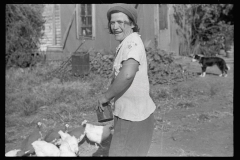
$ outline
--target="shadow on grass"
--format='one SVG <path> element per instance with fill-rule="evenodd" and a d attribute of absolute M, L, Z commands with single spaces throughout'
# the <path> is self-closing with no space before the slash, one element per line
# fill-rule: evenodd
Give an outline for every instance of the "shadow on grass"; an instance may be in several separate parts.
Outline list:
<path fill-rule="evenodd" d="M 95 153 L 92 154 L 93 157 L 108 157 L 109 153 L 110 146 L 112 138 L 112 134 L 110 134 L 110 136 L 105 140 L 101 143 L 102 147 L 100 145 L 98 149 Z"/>
<path fill-rule="evenodd" d="M 207 73 L 206 71 L 206 75 L 208 75 L 219 76 L 219 74 L 213 73 Z M 197 72 L 197 74 L 199 77 L 202 73 L 203 72 Z"/>

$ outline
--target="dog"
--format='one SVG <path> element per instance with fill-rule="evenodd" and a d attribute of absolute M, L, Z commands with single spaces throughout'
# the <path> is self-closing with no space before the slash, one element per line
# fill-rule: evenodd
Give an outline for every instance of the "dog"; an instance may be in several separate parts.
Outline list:
<path fill-rule="evenodd" d="M 203 57 L 198 55 L 194 55 L 192 59 L 192 62 L 194 62 L 198 61 L 202 66 L 202 74 L 199 76 L 204 77 L 205 77 L 206 72 L 206 68 L 209 67 L 214 66 L 212 65 L 217 65 L 219 69 L 220 69 L 222 73 L 218 76 L 223 77 L 221 76 L 227 77 L 227 71 L 230 70 L 230 66 L 227 65 L 224 59 L 223 59 L 219 57 Z"/>

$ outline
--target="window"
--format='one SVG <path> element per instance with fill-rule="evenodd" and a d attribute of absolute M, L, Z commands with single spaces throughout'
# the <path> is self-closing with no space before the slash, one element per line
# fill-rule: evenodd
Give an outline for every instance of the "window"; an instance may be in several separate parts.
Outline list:
<path fill-rule="evenodd" d="M 77 24 L 77 37 L 78 39 L 83 38 L 91 38 L 95 37 L 95 5 L 93 4 L 77 4 L 76 16 Z"/>

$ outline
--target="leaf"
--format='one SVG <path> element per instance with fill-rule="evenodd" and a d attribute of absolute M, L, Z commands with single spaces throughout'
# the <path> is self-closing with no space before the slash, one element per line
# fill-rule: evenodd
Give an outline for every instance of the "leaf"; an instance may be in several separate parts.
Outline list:
<path fill-rule="evenodd" d="M 158 54 L 154 54 L 154 59 L 156 60 L 160 60 L 160 56 Z"/>

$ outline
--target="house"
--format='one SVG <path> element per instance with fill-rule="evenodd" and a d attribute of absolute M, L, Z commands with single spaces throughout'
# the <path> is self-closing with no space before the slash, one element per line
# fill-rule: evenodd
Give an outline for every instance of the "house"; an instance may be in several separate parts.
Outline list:
<path fill-rule="evenodd" d="M 61 60 L 71 55 L 78 47 L 83 40 L 85 40 L 85 42 L 81 48 L 87 50 L 91 48 L 98 50 L 104 49 L 110 51 L 114 51 L 118 44 L 115 40 L 113 36 L 109 34 L 107 23 L 107 18 L 106 16 L 108 9 L 117 4 L 46 4 L 43 15 L 46 19 L 44 35 L 43 39 L 41 41 L 41 49 L 46 51 L 47 59 L 52 60 Z M 149 44 L 152 48 L 154 45 L 159 48 L 179 55 L 179 51 L 181 38 L 176 31 L 178 27 L 174 20 L 173 15 L 174 10 L 173 7 L 174 4 L 129 4 L 137 8 L 138 16 L 138 25 L 140 29 L 140 34 L 144 43 Z"/>

